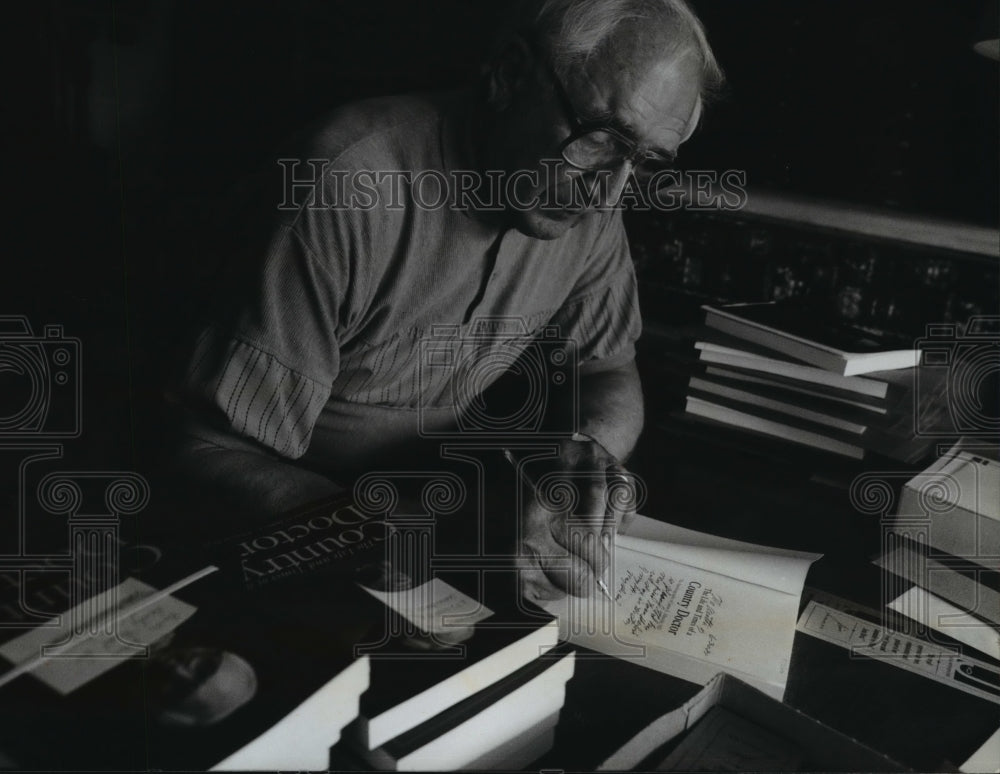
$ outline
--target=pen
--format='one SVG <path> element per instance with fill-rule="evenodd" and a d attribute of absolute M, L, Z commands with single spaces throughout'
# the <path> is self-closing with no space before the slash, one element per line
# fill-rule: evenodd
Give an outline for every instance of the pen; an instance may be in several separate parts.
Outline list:
<path fill-rule="evenodd" d="M 510 449 L 504 447 L 503 452 L 504 458 L 508 461 L 517 473 L 522 484 L 529 487 L 534 491 L 537 485 L 519 463 Z M 613 597 L 611 594 L 607 585 L 607 576 L 611 565 L 607 563 L 604 569 L 601 577 L 596 578 L 596 584 L 601 591 L 608 599 L 613 601 Z M 604 550 L 609 557 L 611 552 L 610 547 L 610 540 L 606 532 L 601 534 L 601 543 Z"/>

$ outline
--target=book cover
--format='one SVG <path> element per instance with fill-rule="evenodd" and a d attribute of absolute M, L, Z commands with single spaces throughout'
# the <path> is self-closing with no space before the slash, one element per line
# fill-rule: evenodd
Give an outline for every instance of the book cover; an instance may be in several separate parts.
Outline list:
<path fill-rule="evenodd" d="M 723 367 L 727 369 L 761 376 L 785 384 L 808 386 L 812 389 L 819 389 L 828 394 L 856 400 L 878 406 L 902 397 L 900 393 L 894 392 L 885 380 L 862 377 L 848 377 L 808 365 L 804 365 L 785 360 L 753 356 L 736 350 L 730 350 L 699 342 L 699 360 L 706 364 Z"/>
<path fill-rule="evenodd" d="M 956 649 L 935 633 L 908 625 L 877 596 L 871 607 L 810 589 L 797 627 L 804 636 L 797 638 L 786 703 L 918 771 L 951 771 L 996 730 L 1000 698 L 1000 668 L 974 656 L 970 649 Z M 879 575 L 873 567 L 869 578 L 878 583 Z"/>
<path fill-rule="evenodd" d="M 920 352 L 911 340 L 888 332 L 854 326 L 844 320 L 825 319 L 812 308 L 794 304 L 773 302 L 769 303 L 736 304 L 719 307 L 705 306 L 707 325 L 730 335 L 738 337 L 840 375 L 849 376 L 879 371 L 914 367 L 920 363 Z"/>
<path fill-rule="evenodd" d="M 356 716 L 359 696 L 368 684 L 368 659 L 355 657 L 354 646 L 370 625 L 370 617 L 358 615 L 367 600 L 344 589 L 282 586 L 257 594 L 232 594 L 218 571 L 160 589 L 128 577 L 99 604 L 86 600 L 90 610 L 110 605 L 114 625 L 67 632 L 68 616 L 48 627 L 34 628 L 4 643 L 0 655 L 10 664 L 2 685 L 0 746 L 20 765 L 62 769 L 170 769 L 325 768 L 329 747 L 338 740 L 341 728 Z"/>
<path fill-rule="evenodd" d="M 315 574 L 350 579 L 369 565 L 376 565 L 385 560 L 387 551 L 386 542 L 393 528 L 384 514 L 376 515 L 358 508 L 348 494 L 297 509 L 280 518 L 213 542 L 206 550 L 206 555 L 221 568 L 233 585 L 252 591 L 277 583 Z"/>

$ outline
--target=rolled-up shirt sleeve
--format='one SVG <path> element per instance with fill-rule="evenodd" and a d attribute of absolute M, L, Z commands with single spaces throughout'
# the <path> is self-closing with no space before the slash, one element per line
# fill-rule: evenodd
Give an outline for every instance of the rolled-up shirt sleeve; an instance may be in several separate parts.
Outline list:
<path fill-rule="evenodd" d="M 571 295 L 550 322 L 558 327 L 561 335 L 573 341 L 576 345 L 580 375 L 615 368 L 634 360 L 636 343 L 642 328 L 636 278 L 625 231 L 619 213 L 610 213 L 592 248 L 587 269 Z"/>
<path fill-rule="evenodd" d="M 343 333 L 345 301 L 352 292 L 352 273 L 350 267 L 351 229 L 330 219 L 318 226 L 317 217 L 301 211 L 293 221 L 279 223 L 260 243 L 265 249 L 240 251 L 241 258 L 232 262 L 219 292 L 239 301 L 228 307 L 202 330 L 182 379 L 181 392 L 189 406 L 208 413 L 240 435 L 258 442 L 282 456 L 297 459 L 307 451 L 315 422 L 330 396 L 331 386 L 339 371 L 340 339 Z"/>

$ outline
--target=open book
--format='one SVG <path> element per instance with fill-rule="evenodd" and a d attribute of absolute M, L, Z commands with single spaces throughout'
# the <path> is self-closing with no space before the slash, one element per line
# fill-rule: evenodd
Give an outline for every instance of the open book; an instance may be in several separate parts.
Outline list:
<path fill-rule="evenodd" d="M 646 667 L 704 685 L 720 671 L 728 672 L 780 700 L 784 693 L 801 592 L 809 566 L 820 555 L 761 546 L 689 530 L 636 515 L 625 522 L 616 536 L 610 587 L 614 602 L 596 591 L 591 597 L 565 597 L 543 605 L 560 620 L 560 637 L 608 655 L 632 659 Z"/>

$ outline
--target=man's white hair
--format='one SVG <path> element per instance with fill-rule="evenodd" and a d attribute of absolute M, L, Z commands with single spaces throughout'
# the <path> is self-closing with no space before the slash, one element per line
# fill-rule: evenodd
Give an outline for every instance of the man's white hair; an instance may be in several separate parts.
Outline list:
<path fill-rule="evenodd" d="M 537 39 L 548 50 L 557 73 L 564 77 L 569 71 L 600 51 L 622 25 L 641 25 L 644 30 L 655 31 L 662 30 L 668 47 L 663 53 L 669 59 L 680 59 L 694 54 L 701 64 L 702 98 L 709 97 L 721 87 L 724 77 L 708 42 L 701 22 L 683 0 L 528 0 L 522 8 L 522 24 L 530 29 Z"/>

